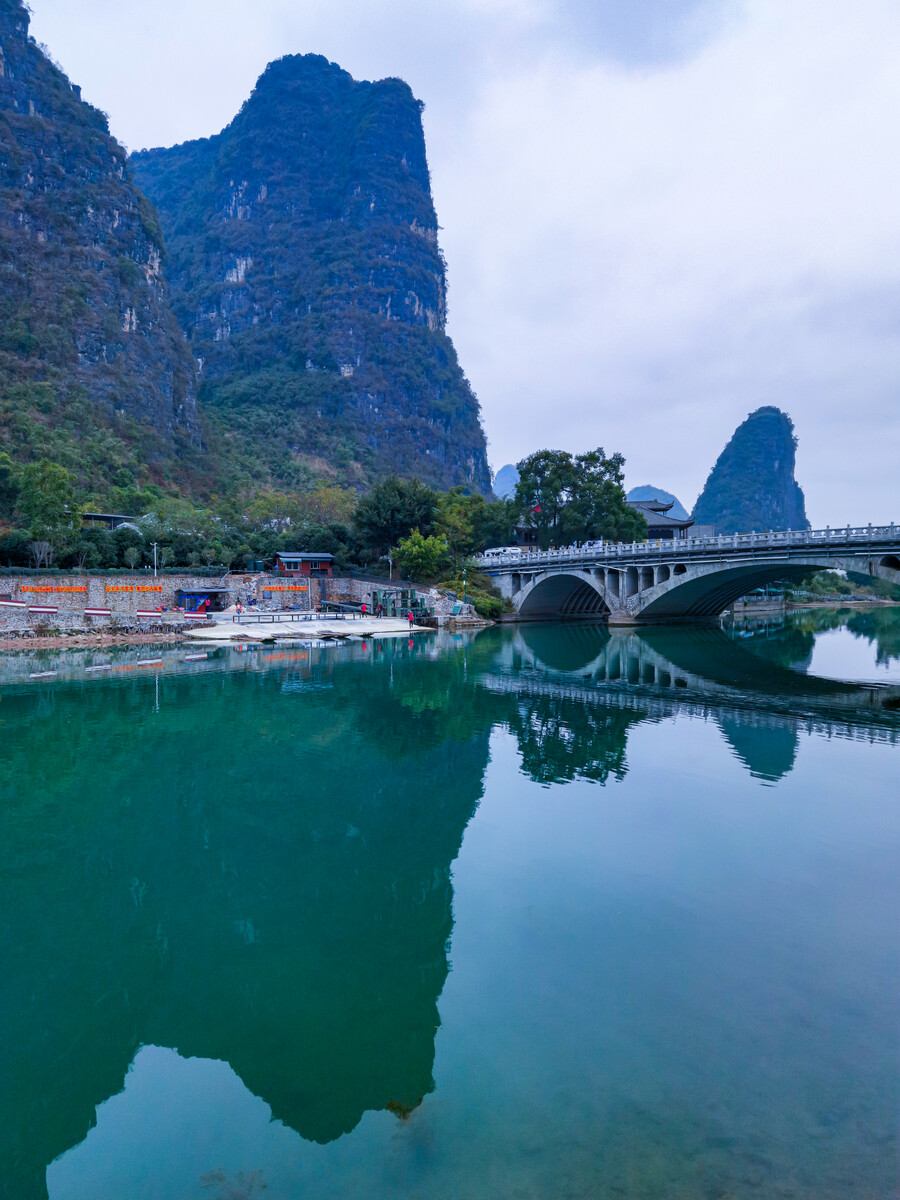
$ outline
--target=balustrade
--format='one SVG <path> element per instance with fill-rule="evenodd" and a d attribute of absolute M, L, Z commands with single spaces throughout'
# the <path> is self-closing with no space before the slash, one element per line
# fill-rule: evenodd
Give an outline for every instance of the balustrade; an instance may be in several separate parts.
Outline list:
<path fill-rule="evenodd" d="M 727 555 L 741 550 L 763 548 L 791 549 L 825 544 L 833 546 L 879 543 L 900 544 L 900 532 L 895 522 L 884 526 L 846 527 L 822 530 L 753 532 L 736 534 L 630 543 L 610 544 L 600 549 L 577 547 L 485 557 L 476 560 L 480 567 L 485 568 L 565 565 L 574 562 L 602 562 L 651 556 L 693 557 L 703 551 Z"/>

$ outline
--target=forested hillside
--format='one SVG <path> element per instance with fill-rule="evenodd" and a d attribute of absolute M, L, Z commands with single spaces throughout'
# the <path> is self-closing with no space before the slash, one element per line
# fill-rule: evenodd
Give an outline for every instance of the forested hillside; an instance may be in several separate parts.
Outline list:
<path fill-rule="evenodd" d="M 83 486 L 98 491 L 136 477 L 160 482 L 179 474 L 178 460 L 198 439 L 193 360 L 169 304 L 163 273 L 163 236 L 153 207 L 133 184 L 124 149 L 110 136 L 105 116 L 81 100 L 79 91 L 28 36 L 29 13 L 18 0 L 0 0 L 0 449 L 20 463 L 47 455 L 73 472 Z"/>
<path fill-rule="evenodd" d="M 202 369 L 201 402 L 215 416 L 231 454 L 250 475 L 264 473 L 284 487 L 302 487 L 317 474 L 357 487 L 393 470 L 444 487 L 459 484 L 489 492 L 490 480 L 477 404 L 445 331 L 446 284 L 427 167 L 420 104 L 403 81 L 359 82 L 321 56 L 290 56 L 270 64 L 237 117 L 220 135 L 166 149 L 140 152 L 131 159 L 137 180 L 159 208 L 168 243 L 169 271 L 176 311 Z"/>

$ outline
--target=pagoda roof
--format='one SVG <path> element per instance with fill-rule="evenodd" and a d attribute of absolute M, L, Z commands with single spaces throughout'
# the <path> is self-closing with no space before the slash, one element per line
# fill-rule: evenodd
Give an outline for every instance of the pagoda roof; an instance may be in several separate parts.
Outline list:
<path fill-rule="evenodd" d="M 692 518 L 677 518 L 668 514 L 674 502 L 652 501 L 628 501 L 629 505 L 644 516 L 650 528 L 671 528 L 684 529 L 689 527 L 695 523 Z"/>
<path fill-rule="evenodd" d="M 644 511 L 649 511 L 655 513 L 663 513 L 667 512 L 673 507 L 674 501 L 667 501 L 656 499 L 642 500 L 628 501 L 631 507 Z"/>

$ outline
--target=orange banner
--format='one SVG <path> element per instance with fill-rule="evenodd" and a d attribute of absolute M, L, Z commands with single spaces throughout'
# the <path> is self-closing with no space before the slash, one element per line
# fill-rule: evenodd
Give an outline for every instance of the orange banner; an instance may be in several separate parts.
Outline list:
<path fill-rule="evenodd" d="M 161 593 L 164 590 L 162 585 L 107 585 L 105 590 L 108 592 L 121 593 L 140 593 L 157 592 Z"/>
<path fill-rule="evenodd" d="M 308 591 L 308 585 L 264 585 L 263 590 L 269 592 L 280 592 L 291 591 L 304 592 Z"/>
<path fill-rule="evenodd" d="M 86 586 L 47 586 L 23 585 L 19 588 L 20 592 L 39 593 L 84 593 L 88 590 Z"/>

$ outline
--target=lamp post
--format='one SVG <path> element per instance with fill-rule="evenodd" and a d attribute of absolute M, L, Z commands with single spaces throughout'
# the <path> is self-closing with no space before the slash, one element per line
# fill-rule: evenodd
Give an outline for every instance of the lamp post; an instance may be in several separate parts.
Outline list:
<path fill-rule="evenodd" d="M 464 606 L 467 602 L 467 565 L 463 569 L 464 590 L 463 601 Z"/>
<path fill-rule="evenodd" d="M 393 563 L 392 556 L 392 551 L 389 550 L 387 557 L 388 557 L 389 567 L 389 580 L 392 580 L 392 567 Z"/>
<path fill-rule="evenodd" d="M 155 579 L 157 576 L 157 549 L 158 545 L 157 541 L 152 543 L 153 553 L 154 577 Z"/>

